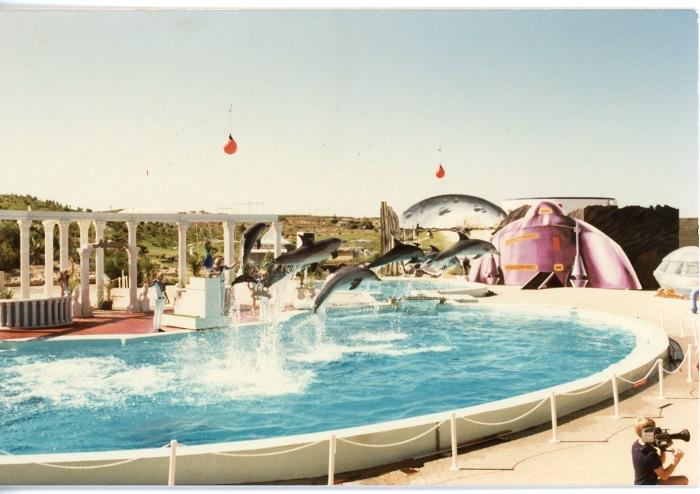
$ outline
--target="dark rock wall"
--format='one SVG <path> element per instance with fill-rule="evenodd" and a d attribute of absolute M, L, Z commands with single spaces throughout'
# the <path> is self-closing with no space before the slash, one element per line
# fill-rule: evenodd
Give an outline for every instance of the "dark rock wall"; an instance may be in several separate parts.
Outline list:
<path fill-rule="evenodd" d="M 571 212 L 570 216 L 577 219 L 581 219 L 599 229 L 620 245 L 632 264 L 638 277 L 643 289 L 655 289 L 659 287 L 652 273 L 655 268 L 661 263 L 662 258 L 679 247 L 679 211 L 675 208 L 657 205 L 652 207 L 630 206 L 619 208 L 615 206 L 590 206 Z"/>

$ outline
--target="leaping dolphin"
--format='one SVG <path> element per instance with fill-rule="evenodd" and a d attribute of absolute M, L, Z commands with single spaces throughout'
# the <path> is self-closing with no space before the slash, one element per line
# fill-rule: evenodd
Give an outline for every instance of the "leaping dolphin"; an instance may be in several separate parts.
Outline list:
<path fill-rule="evenodd" d="M 302 243 L 300 247 L 290 252 L 278 256 L 275 260 L 276 263 L 282 265 L 290 265 L 303 266 L 320 262 L 332 256 L 335 257 L 337 250 L 342 242 L 339 238 L 328 238 L 316 242 L 299 235 Z"/>
<path fill-rule="evenodd" d="M 477 239 L 471 239 L 462 233 L 458 231 L 459 240 L 453 245 L 429 259 L 424 264 L 429 271 L 442 270 L 450 263 L 454 263 L 453 258 L 459 259 L 462 258 L 478 258 L 486 254 L 493 254 L 498 255 L 498 252 L 493 244 L 489 242 Z"/>
<path fill-rule="evenodd" d="M 417 246 L 409 244 L 405 244 L 397 240 L 394 240 L 394 247 L 371 263 L 369 264 L 368 268 L 376 268 L 391 263 L 409 260 L 412 263 L 416 263 L 426 259 L 424 252 Z"/>
<path fill-rule="evenodd" d="M 326 282 L 317 297 L 315 298 L 313 311 L 315 314 L 317 310 L 335 289 L 348 288 L 352 290 L 357 288 L 363 280 L 367 279 L 380 281 L 380 278 L 372 271 L 366 267 L 354 266 L 348 266 L 340 269 L 330 278 Z"/>
<path fill-rule="evenodd" d="M 243 272 L 245 272 L 248 259 L 253 248 L 256 243 L 264 234 L 268 227 L 266 223 L 255 223 L 247 228 L 243 234 L 241 242 L 241 268 Z"/>

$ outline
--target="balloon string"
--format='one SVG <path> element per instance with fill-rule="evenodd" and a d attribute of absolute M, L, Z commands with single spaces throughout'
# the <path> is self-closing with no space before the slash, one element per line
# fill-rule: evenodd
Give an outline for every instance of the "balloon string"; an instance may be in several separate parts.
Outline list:
<path fill-rule="evenodd" d="M 232 104 L 230 104 L 229 111 L 229 121 L 228 125 L 229 135 L 231 135 L 231 126 L 232 108 Z"/>

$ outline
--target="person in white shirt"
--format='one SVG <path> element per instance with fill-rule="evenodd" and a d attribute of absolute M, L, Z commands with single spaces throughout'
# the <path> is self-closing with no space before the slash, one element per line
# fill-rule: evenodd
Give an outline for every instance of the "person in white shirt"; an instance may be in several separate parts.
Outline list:
<path fill-rule="evenodd" d="M 163 332 L 161 325 L 165 302 L 169 302 L 168 296 L 166 292 L 164 279 L 164 274 L 161 270 L 157 275 L 153 284 L 155 297 L 155 303 L 153 323 L 153 332 Z"/>

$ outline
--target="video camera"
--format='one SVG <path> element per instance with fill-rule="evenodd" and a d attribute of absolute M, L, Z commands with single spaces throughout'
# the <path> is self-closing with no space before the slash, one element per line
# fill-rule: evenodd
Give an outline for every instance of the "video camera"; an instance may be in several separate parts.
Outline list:
<path fill-rule="evenodd" d="M 690 435 L 689 430 L 685 429 L 677 433 L 669 433 L 669 429 L 662 429 L 658 427 L 649 427 L 642 430 L 642 441 L 647 444 L 653 445 L 663 451 L 669 448 L 673 443 L 674 438 L 687 442 L 690 440 Z"/>

